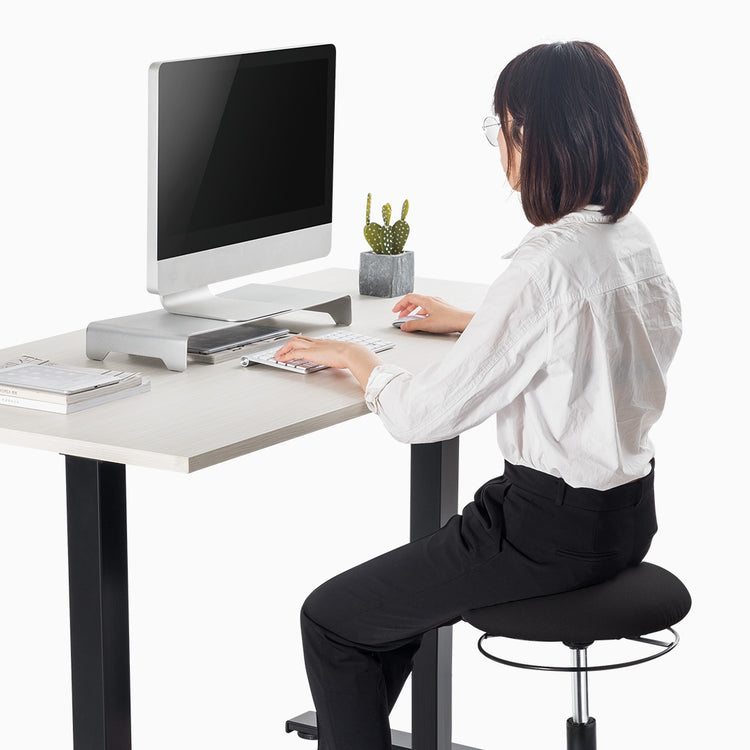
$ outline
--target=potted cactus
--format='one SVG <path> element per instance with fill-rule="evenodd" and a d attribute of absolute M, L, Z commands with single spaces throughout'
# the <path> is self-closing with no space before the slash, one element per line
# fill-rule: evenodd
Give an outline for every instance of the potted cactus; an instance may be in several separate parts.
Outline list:
<path fill-rule="evenodd" d="M 364 235 L 372 250 L 362 252 L 360 257 L 359 289 L 361 294 L 382 297 L 390 297 L 401 296 L 414 290 L 414 254 L 410 251 L 403 251 L 411 227 L 405 221 L 409 206 L 408 200 L 404 200 L 400 219 L 391 225 L 391 206 L 387 203 L 382 207 L 383 226 L 370 221 L 371 194 L 367 194 L 366 223 L 364 229 Z"/>

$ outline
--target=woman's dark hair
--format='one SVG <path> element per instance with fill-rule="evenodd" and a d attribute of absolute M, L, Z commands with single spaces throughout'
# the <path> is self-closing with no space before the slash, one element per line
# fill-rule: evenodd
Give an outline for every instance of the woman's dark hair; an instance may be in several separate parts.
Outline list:
<path fill-rule="evenodd" d="M 501 72 L 495 89 L 494 109 L 501 123 L 502 135 L 508 148 L 508 177 L 515 157 L 514 147 L 522 148 L 520 167 L 520 189 L 523 209 L 530 222 L 537 226 L 552 222 L 589 204 L 603 204 L 603 214 L 615 222 L 630 210 L 647 178 L 648 170 L 646 150 L 623 83 L 612 61 L 602 49 L 590 42 L 573 41 L 538 45 L 518 55 Z"/>

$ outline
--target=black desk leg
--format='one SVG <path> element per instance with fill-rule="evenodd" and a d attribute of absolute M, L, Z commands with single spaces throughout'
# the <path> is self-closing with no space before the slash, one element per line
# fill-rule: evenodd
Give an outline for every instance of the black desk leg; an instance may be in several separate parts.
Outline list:
<path fill-rule="evenodd" d="M 451 750 L 451 692 L 452 628 L 444 627 L 425 634 L 422 644 L 416 655 L 412 677 L 412 749 L 417 750 Z M 459 437 L 450 440 L 428 444 L 412 444 L 411 449 L 411 501 L 410 540 L 418 539 L 440 528 L 458 509 L 458 479 Z"/>
<path fill-rule="evenodd" d="M 73 715 L 74 750 L 131 750 L 128 598 L 125 465 L 66 455 L 66 470 Z"/>
<path fill-rule="evenodd" d="M 392 729 L 392 750 L 478 750 L 451 741 L 452 731 L 451 721 L 452 639 L 452 627 L 443 627 L 425 634 L 415 660 L 412 676 L 412 734 Z M 459 437 L 436 443 L 411 445 L 410 540 L 416 540 L 440 528 L 458 509 L 458 475 Z M 305 739 L 317 739 L 316 713 L 310 711 L 286 721 L 286 732 L 296 732 Z"/>

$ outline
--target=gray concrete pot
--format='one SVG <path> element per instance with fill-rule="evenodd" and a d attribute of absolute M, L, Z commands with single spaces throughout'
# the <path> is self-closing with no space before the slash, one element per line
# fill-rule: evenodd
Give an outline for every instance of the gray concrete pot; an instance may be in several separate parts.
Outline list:
<path fill-rule="evenodd" d="M 402 296 L 413 291 L 414 287 L 414 252 L 406 251 L 395 255 L 381 254 L 370 251 L 365 251 L 360 253 L 359 288 L 360 294 L 381 297 L 391 297 Z"/>

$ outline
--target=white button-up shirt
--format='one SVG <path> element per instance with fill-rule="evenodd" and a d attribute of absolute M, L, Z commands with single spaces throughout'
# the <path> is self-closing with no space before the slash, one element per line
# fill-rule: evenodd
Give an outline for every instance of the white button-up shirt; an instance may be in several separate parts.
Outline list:
<path fill-rule="evenodd" d="M 415 374 L 391 363 L 375 367 L 364 391 L 367 408 L 378 414 L 391 436 L 404 443 L 426 443 L 449 439 L 496 414 L 498 446 L 505 460 L 559 477 L 571 486 L 607 489 L 645 476 L 654 453 L 648 431 L 662 413 L 666 392 L 666 375 L 681 336 L 681 311 L 678 293 L 665 271 L 651 234 L 632 212 L 613 224 L 600 213 L 601 206 L 590 205 L 553 223 L 533 228 L 506 258 L 513 258 L 507 269 L 495 280 L 472 320 L 444 358 Z"/>

